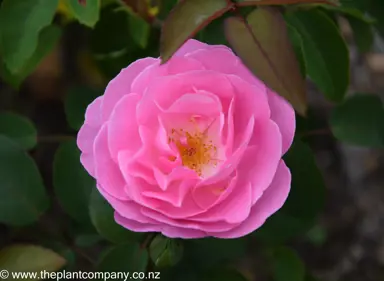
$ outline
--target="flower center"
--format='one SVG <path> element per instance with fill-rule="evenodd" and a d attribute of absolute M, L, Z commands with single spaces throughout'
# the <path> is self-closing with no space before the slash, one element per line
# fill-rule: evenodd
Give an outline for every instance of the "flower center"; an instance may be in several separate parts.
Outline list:
<path fill-rule="evenodd" d="M 218 159 L 215 159 L 217 155 L 217 147 L 213 144 L 212 140 L 209 140 L 207 136 L 207 129 L 202 132 L 197 128 L 196 128 L 194 133 L 191 133 L 182 129 L 172 129 L 169 138 L 169 143 L 174 143 L 179 151 L 182 162 L 183 165 L 193 170 L 200 176 L 202 176 L 204 172 L 204 168 L 208 165 L 212 165 L 216 167 L 218 163 Z"/>

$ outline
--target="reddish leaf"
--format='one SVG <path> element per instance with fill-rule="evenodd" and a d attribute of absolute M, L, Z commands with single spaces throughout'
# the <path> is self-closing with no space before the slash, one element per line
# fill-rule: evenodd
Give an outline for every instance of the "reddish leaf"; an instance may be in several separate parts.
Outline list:
<path fill-rule="evenodd" d="M 238 0 L 236 4 L 238 6 L 247 6 L 268 5 L 278 5 L 297 4 L 322 4 L 339 5 L 339 0 Z"/>
<path fill-rule="evenodd" d="M 246 21 L 240 18 L 231 17 L 227 19 L 225 24 L 226 32 L 226 36 L 229 42 L 234 49 L 251 71 L 271 88 L 279 94 L 287 99 L 301 115 L 305 115 L 307 105 L 306 100 L 304 80 L 300 72 L 300 69 L 287 33 L 287 28 L 284 20 L 281 14 L 272 8 L 260 8 L 250 13 Z"/>
<path fill-rule="evenodd" d="M 86 0 L 78 0 L 79 4 L 80 4 L 84 6 L 86 6 Z"/>
<path fill-rule="evenodd" d="M 173 54 L 190 38 L 194 36 L 199 31 L 213 20 L 217 18 L 233 7 L 233 3 L 228 0 L 184 0 L 179 3 L 171 12 L 164 23 L 161 36 L 160 47 L 160 52 L 163 64 L 170 59 Z"/>

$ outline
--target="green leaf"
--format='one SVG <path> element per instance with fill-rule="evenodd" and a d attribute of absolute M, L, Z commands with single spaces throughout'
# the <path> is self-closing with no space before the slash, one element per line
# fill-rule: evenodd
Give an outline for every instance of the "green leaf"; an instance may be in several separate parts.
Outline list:
<path fill-rule="evenodd" d="M 96 61 L 100 69 L 107 76 L 111 79 L 114 77 L 124 68 L 139 57 L 143 57 L 145 55 L 139 55 L 138 52 L 143 50 L 138 45 L 133 42 L 130 32 L 129 23 L 129 14 L 121 9 L 116 10 L 116 7 L 111 5 L 102 10 L 100 19 L 91 34 L 91 50 Z M 111 32 L 111 30 L 119 30 L 119 32 Z M 145 56 L 149 56 L 147 52 Z"/>
<path fill-rule="evenodd" d="M 175 239 L 170 239 L 161 235 L 157 235 L 151 243 L 150 248 L 150 255 L 152 260 L 157 267 L 164 267 L 173 266 L 177 264 L 181 260 L 183 252 L 183 248 L 181 242 Z"/>
<path fill-rule="evenodd" d="M 272 262 L 273 266 L 273 275 L 275 281 L 304 281 L 305 273 L 305 268 L 303 263 L 298 255 L 292 250 L 286 247 L 282 247 L 275 251 L 273 254 Z"/>
<path fill-rule="evenodd" d="M 353 17 L 362 21 L 368 24 L 373 24 L 377 21 L 376 20 L 368 15 L 362 10 L 358 9 L 359 8 L 341 6 L 337 7 L 329 6 L 320 6 L 328 10 L 333 11 L 341 15 L 344 15 Z"/>
<path fill-rule="evenodd" d="M 235 270 L 233 269 L 221 268 L 216 270 L 212 270 L 204 274 L 199 280 L 206 281 L 247 281 L 247 280 L 242 274 Z"/>
<path fill-rule="evenodd" d="M 342 7 L 355 8 L 362 9 L 366 8 L 366 4 L 367 2 L 371 2 L 371 0 L 367 1 L 355 0 L 340 0 L 341 5 Z"/>
<path fill-rule="evenodd" d="M 137 44 L 139 46 L 142 48 L 146 48 L 148 43 L 150 32 L 151 31 L 150 26 L 144 19 L 132 13 L 129 16 L 129 23 L 130 33 L 133 39 Z"/>
<path fill-rule="evenodd" d="M 339 102 L 343 100 L 347 90 L 349 82 L 349 55 L 347 46 L 337 27 L 322 11 L 316 9 L 312 9 L 307 11 L 298 11 L 287 14 L 286 18 L 287 22 L 295 28 L 299 32 L 302 37 L 303 49 L 307 72 L 310 78 L 316 83 L 319 88 L 328 99 L 335 102 Z"/>
<path fill-rule="evenodd" d="M 13 245 L 5 248 L 0 251 L 0 268 L 3 270 L 7 270 L 11 275 L 11 272 L 37 272 L 38 275 L 42 271 L 53 272 L 58 270 L 66 264 L 66 260 L 62 257 L 51 250 L 39 246 L 31 245 Z M 23 280 L 36 280 L 36 278 L 23 278 Z M 8 279 L 12 281 L 12 278 Z"/>
<path fill-rule="evenodd" d="M 276 214 L 272 215 L 260 229 L 256 231 L 254 235 L 260 239 L 263 243 L 276 244 L 282 243 L 308 230 L 314 223 L 324 204 L 325 198 L 325 188 L 322 176 L 317 166 L 312 152 L 308 145 L 296 139 L 290 149 L 284 157 L 284 159 L 291 172 L 292 176 L 291 190 L 285 204 Z"/>
<path fill-rule="evenodd" d="M 41 30 L 52 22 L 58 4 L 58 0 L 20 0 L 16 1 L 12 0 L 3 0 L 0 10 L 0 53 L 1 53 L 6 66 L 12 74 L 21 70 L 27 61 L 31 58 L 37 47 L 39 38 L 39 34 Z"/>
<path fill-rule="evenodd" d="M 89 247 L 93 246 L 101 241 L 102 241 L 102 237 L 100 235 L 96 234 L 81 234 L 77 236 L 75 240 L 75 244 L 80 247 Z"/>
<path fill-rule="evenodd" d="M 146 271 L 146 267 L 148 263 L 148 254 L 147 250 L 140 248 L 139 243 L 130 243 L 128 244 L 116 246 L 110 249 L 102 256 L 100 261 L 97 266 L 97 271 L 112 272 L 141 272 Z"/>
<path fill-rule="evenodd" d="M 77 86 L 69 89 L 65 99 L 64 104 L 67 121 L 72 129 L 77 130 L 83 125 L 85 118 L 85 113 L 88 106 L 91 102 L 95 100 L 98 96 L 102 95 L 102 92 L 89 87 L 81 86 Z"/>
<path fill-rule="evenodd" d="M 53 183 L 56 196 L 62 208 L 75 220 L 81 223 L 86 223 L 90 221 L 88 210 L 89 197 L 91 192 L 95 187 L 95 182 L 91 176 L 85 171 L 80 162 L 80 152 L 76 144 L 75 140 L 62 143 L 56 152 L 53 165 Z"/>
<path fill-rule="evenodd" d="M 66 262 L 64 267 L 60 268 L 62 269 L 60 270 L 73 271 L 76 269 L 76 255 L 74 251 L 68 246 L 57 240 L 53 240 L 53 239 L 57 239 L 57 237 L 53 238 L 44 237 L 40 236 L 40 240 L 38 240 L 40 244 L 40 246 L 49 250 L 51 250 L 60 256 L 65 259 Z"/>
<path fill-rule="evenodd" d="M 292 179 L 291 190 L 287 201 L 282 209 L 288 213 L 304 219 L 313 220 L 319 213 L 324 206 L 325 198 L 325 184 L 321 173 L 317 166 L 312 150 L 308 145 L 296 139 L 295 141 L 285 156 L 284 159 L 292 174 Z"/>
<path fill-rule="evenodd" d="M 299 64 L 300 70 L 302 77 L 306 78 L 306 70 L 304 56 L 302 46 L 302 39 L 300 35 L 295 28 L 289 25 L 287 25 L 289 37 L 294 49 L 295 55 L 296 53 L 296 58 Z"/>
<path fill-rule="evenodd" d="M 36 146 L 37 140 L 37 132 L 35 127 L 33 123 L 28 119 L 20 115 L 12 113 L 0 113 L 0 134 L 9 138 L 20 145 L 23 148 L 27 150 L 31 149 Z"/>
<path fill-rule="evenodd" d="M 163 63 L 169 60 L 172 56 L 188 39 L 193 37 L 196 33 L 213 20 L 219 17 L 231 8 L 232 6 L 231 2 L 226 0 L 185 0 L 178 3 L 173 9 L 166 19 L 163 25 L 160 43 L 160 51 L 162 62 Z"/>
<path fill-rule="evenodd" d="M 307 106 L 304 79 L 301 74 L 293 48 L 289 39 L 286 25 L 282 16 L 278 11 L 271 8 L 259 8 L 251 13 L 247 18 L 247 24 L 237 17 L 227 18 L 225 27 L 227 40 L 251 71 L 279 94 L 287 99 L 301 115 L 305 115 Z"/>
<path fill-rule="evenodd" d="M 326 9 L 345 17 L 348 20 L 354 35 L 355 42 L 360 52 L 364 53 L 370 51 L 373 44 L 374 38 L 373 30 L 372 26 L 376 21 L 372 18 L 368 16 L 362 11 L 358 9 L 349 7 L 342 7 L 344 6 L 337 7 L 325 6 Z"/>
<path fill-rule="evenodd" d="M 177 5 L 178 1 L 179 0 L 162 0 L 160 3 L 160 9 L 158 17 L 161 21 L 165 20 L 173 8 L 174 7 Z"/>
<path fill-rule="evenodd" d="M 370 15 L 371 14 L 377 21 L 377 22 L 376 26 L 378 30 L 383 37 L 384 33 L 384 20 L 383 16 L 384 6 L 384 2 L 379 0 L 372 0 L 370 1 L 364 1 L 367 6 L 367 9 Z"/>
<path fill-rule="evenodd" d="M 200 41 L 213 45 L 225 45 L 229 46 L 229 44 L 226 38 L 225 39 L 224 29 L 223 27 L 226 16 L 224 15 L 219 18 L 214 20 L 211 22 L 196 35 L 196 38 Z"/>
<path fill-rule="evenodd" d="M 313 244 L 316 246 L 320 246 L 324 244 L 326 242 L 327 236 L 327 231 L 324 227 L 319 224 L 318 224 L 308 231 L 306 235 L 308 240 Z"/>
<path fill-rule="evenodd" d="M 331 129 L 335 137 L 341 141 L 345 142 L 352 145 L 375 147 L 384 147 L 384 108 L 379 96 L 366 94 L 358 94 L 349 98 L 342 104 L 335 108 L 330 119 Z"/>
<path fill-rule="evenodd" d="M 100 4 L 100 0 L 88 0 L 85 5 L 81 4 L 80 4 L 78 0 L 64 0 L 64 5 L 65 3 L 68 8 L 68 9 L 73 16 L 81 23 L 89 27 L 94 27 L 94 26 L 97 22 L 99 19 Z"/>
<path fill-rule="evenodd" d="M 49 200 L 45 190 L 41 176 L 36 165 L 31 157 L 21 149 L 19 145 L 6 137 L 0 135 L 0 222 L 15 226 L 20 226 L 29 224 L 34 222 L 49 208 Z"/>
<path fill-rule="evenodd" d="M 188 240 L 184 241 L 184 254 L 188 260 L 190 264 L 194 264 L 196 266 L 204 268 L 211 267 L 219 264 L 223 262 L 235 261 L 240 259 L 245 256 L 247 248 L 247 244 L 245 239 L 226 239 L 204 238 L 205 239 Z"/>
<path fill-rule="evenodd" d="M 116 243 L 122 243 L 126 242 L 130 240 L 136 240 L 143 235 L 142 234 L 129 231 L 116 223 L 114 219 L 114 212 L 112 208 L 105 199 L 104 199 L 96 188 L 94 188 L 91 193 L 89 208 L 90 216 L 93 224 L 101 236 L 110 241 Z"/>
<path fill-rule="evenodd" d="M 14 88 L 18 88 L 25 78 L 30 75 L 45 57 L 54 47 L 58 41 L 61 35 L 61 30 L 58 26 L 50 25 L 42 30 L 39 36 L 38 44 L 37 48 L 33 53 L 31 57 L 26 61 L 21 69 L 13 74 L 8 70 L 4 64 L 0 66 L 0 72 L 5 81 L 12 85 Z"/>
<path fill-rule="evenodd" d="M 346 16 L 352 30 L 356 45 L 361 53 L 365 53 L 370 51 L 373 45 L 374 40 L 374 36 L 372 26 L 371 24 L 364 21 L 358 18 L 350 16 Z"/>

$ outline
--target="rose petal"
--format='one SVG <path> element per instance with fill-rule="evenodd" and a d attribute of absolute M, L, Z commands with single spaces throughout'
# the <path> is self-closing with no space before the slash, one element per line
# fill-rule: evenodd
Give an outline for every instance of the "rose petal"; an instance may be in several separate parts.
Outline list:
<path fill-rule="evenodd" d="M 187 220 L 180 220 L 172 219 L 157 212 L 153 210 L 147 208 L 142 210 L 143 214 L 156 221 L 164 225 L 168 225 L 181 228 L 185 228 L 199 230 L 206 232 L 209 231 L 217 232 L 227 231 L 234 228 L 236 225 L 231 224 L 224 222 L 206 223 Z"/>
<path fill-rule="evenodd" d="M 98 128 L 100 127 L 102 122 L 101 115 L 101 107 L 103 99 L 103 96 L 101 96 L 97 98 L 90 104 L 88 106 L 85 113 L 85 124 L 87 124 L 93 127 L 97 127 Z"/>
<path fill-rule="evenodd" d="M 90 154 L 82 153 L 80 156 L 80 161 L 83 166 L 88 173 L 93 177 L 95 178 L 95 169 L 94 158 L 92 154 Z"/>
<path fill-rule="evenodd" d="M 241 143 L 241 139 L 238 137 L 245 129 L 251 116 L 255 117 L 255 122 L 266 122 L 270 117 L 270 113 L 268 101 L 266 92 L 266 88 L 262 91 L 256 87 L 246 82 L 240 78 L 233 75 L 229 75 L 228 78 L 234 87 L 236 92 L 235 98 L 234 121 L 234 134 L 235 138 L 234 143 L 234 148 L 238 147 Z M 254 144 L 253 143 L 252 139 L 250 144 Z"/>
<path fill-rule="evenodd" d="M 126 150 L 118 152 L 118 164 L 125 181 L 128 181 L 131 177 L 135 178 L 137 177 L 142 179 L 152 185 L 156 185 L 157 183 L 154 177 L 153 170 L 144 165 L 139 161 L 140 157 L 139 155 L 133 155 L 131 151 Z"/>
<path fill-rule="evenodd" d="M 192 239 L 203 238 L 208 236 L 205 232 L 197 230 L 184 228 L 180 228 L 167 226 L 164 226 L 162 231 L 161 231 L 164 236 L 171 238 L 175 238 Z"/>
<path fill-rule="evenodd" d="M 201 90 L 212 93 L 220 98 L 224 113 L 228 110 L 230 99 L 233 97 L 234 91 L 233 87 L 226 77 L 222 74 L 210 71 L 195 71 L 182 74 L 157 78 L 151 82 L 137 109 L 137 115 L 139 124 L 145 125 L 159 114 L 161 108 L 168 108 L 176 100 L 187 93 L 193 93 L 197 90 Z M 211 81 L 215 81 L 214 85 Z"/>
<path fill-rule="evenodd" d="M 128 219 L 120 215 L 119 213 L 115 212 L 114 217 L 116 223 L 132 231 L 137 232 L 161 232 L 162 230 L 162 226 L 158 224 L 152 224 L 144 223 L 136 222 L 138 221 Z"/>
<path fill-rule="evenodd" d="M 251 181 L 252 185 L 252 204 L 254 204 L 266 188 L 271 184 L 277 169 L 281 156 L 281 134 L 276 124 L 270 120 L 269 122 L 255 126 L 254 133 L 258 136 L 257 145 L 249 146 L 244 154 L 244 156 L 238 166 L 239 177 Z"/>
<path fill-rule="evenodd" d="M 219 238 L 238 238 L 246 235 L 252 232 L 261 226 L 265 221 L 269 217 L 274 213 L 278 211 L 283 205 L 287 198 L 289 193 L 291 182 L 291 174 L 289 170 L 283 161 L 281 160 L 274 179 L 272 183 L 257 203 L 252 207 L 251 212 L 248 218 L 239 226 L 227 232 L 223 232 L 209 233 L 209 235 Z"/>
<path fill-rule="evenodd" d="M 123 96 L 131 93 L 131 85 L 133 81 L 145 68 L 149 67 L 154 64 L 159 63 L 159 59 L 151 58 L 144 58 L 136 61 L 131 64 L 126 68 L 122 69 L 120 73 L 112 80 L 109 83 L 105 91 L 104 96 L 102 103 L 102 120 L 106 122 L 109 118 L 112 111 L 116 104 Z M 139 92 L 135 92 L 139 94 Z"/>
<path fill-rule="evenodd" d="M 187 55 L 188 58 L 193 58 L 201 62 L 206 69 L 211 70 L 217 71 L 221 73 L 230 74 L 236 75 L 249 83 L 257 87 L 262 91 L 265 87 L 264 83 L 254 76 L 249 70 L 233 52 L 231 49 L 225 46 L 211 46 L 210 48 L 206 49 L 199 50 L 192 52 Z"/>
<path fill-rule="evenodd" d="M 119 151 L 123 150 L 136 151 L 140 148 L 141 144 L 141 140 L 139 134 L 136 118 L 136 107 L 139 101 L 140 96 L 136 94 L 132 94 L 123 97 L 116 105 L 111 115 L 110 120 L 108 127 L 108 139 L 109 149 L 112 157 L 116 162 Z"/>
<path fill-rule="evenodd" d="M 230 224 L 237 224 L 242 222 L 249 216 L 252 205 L 252 188 L 251 183 L 241 179 L 233 189 L 230 195 L 224 200 L 221 203 L 217 204 L 206 212 L 191 218 L 192 219 L 205 222 L 213 222 L 224 221 Z"/>
<path fill-rule="evenodd" d="M 169 61 L 165 64 L 161 65 L 158 63 L 151 66 L 137 76 L 135 80 L 133 81 L 131 91 L 138 93 L 144 93 L 153 80 L 155 78 L 159 78 L 165 76 L 179 75 L 182 73 L 199 70 L 205 70 L 204 66 L 198 61 L 194 59 L 190 58 L 180 57 L 175 57 Z"/>
<path fill-rule="evenodd" d="M 211 185 L 206 186 L 202 186 L 194 189 L 192 195 L 195 201 L 202 209 L 207 210 L 221 202 L 230 195 L 236 186 L 238 178 L 237 172 L 233 177 L 229 177 L 221 182 L 218 182 Z M 195 217 L 191 217 L 192 220 L 196 219 Z"/>
<path fill-rule="evenodd" d="M 194 39 L 189 39 L 187 42 L 182 45 L 174 55 L 175 56 L 181 56 L 181 57 L 186 55 L 197 50 L 204 49 L 208 49 L 210 46 L 207 44 Z"/>
<path fill-rule="evenodd" d="M 96 137 L 93 151 L 95 163 L 95 176 L 98 182 L 105 190 L 109 194 L 119 199 L 129 199 L 124 190 L 125 183 L 122 175 L 116 163 L 112 159 L 109 152 L 108 145 L 108 129 L 107 124 L 104 124 L 101 129 L 99 133 Z"/>
<path fill-rule="evenodd" d="M 295 113 L 293 107 L 283 98 L 279 96 L 274 92 L 268 89 L 268 98 L 269 104 L 271 111 L 271 118 L 278 126 L 280 130 L 282 137 L 282 152 L 284 155 L 292 144 L 295 132 Z"/>
<path fill-rule="evenodd" d="M 93 152 L 93 147 L 95 140 L 96 137 L 100 130 L 100 128 L 89 126 L 91 125 L 85 124 L 80 128 L 80 129 L 77 136 L 77 145 L 79 148 L 83 153 L 87 153 L 89 154 Z"/>

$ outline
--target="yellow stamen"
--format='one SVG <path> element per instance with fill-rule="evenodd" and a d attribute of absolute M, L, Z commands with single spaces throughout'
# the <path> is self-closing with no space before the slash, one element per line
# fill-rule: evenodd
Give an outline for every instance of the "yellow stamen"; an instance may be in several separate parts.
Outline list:
<path fill-rule="evenodd" d="M 194 118 L 191 118 L 191 122 L 194 123 L 195 130 L 197 130 L 193 134 L 182 129 L 177 130 L 172 128 L 171 135 L 168 140 L 174 143 L 179 151 L 182 162 L 183 165 L 195 171 L 200 176 L 202 176 L 204 166 L 211 164 L 212 165 L 217 166 L 218 160 L 216 159 L 217 153 L 217 148 L 211 140 L 207 140 L 207 129 L 201 132 L 195 122 Z M 184 141 L 180 140 L 184 138 Z"/>

